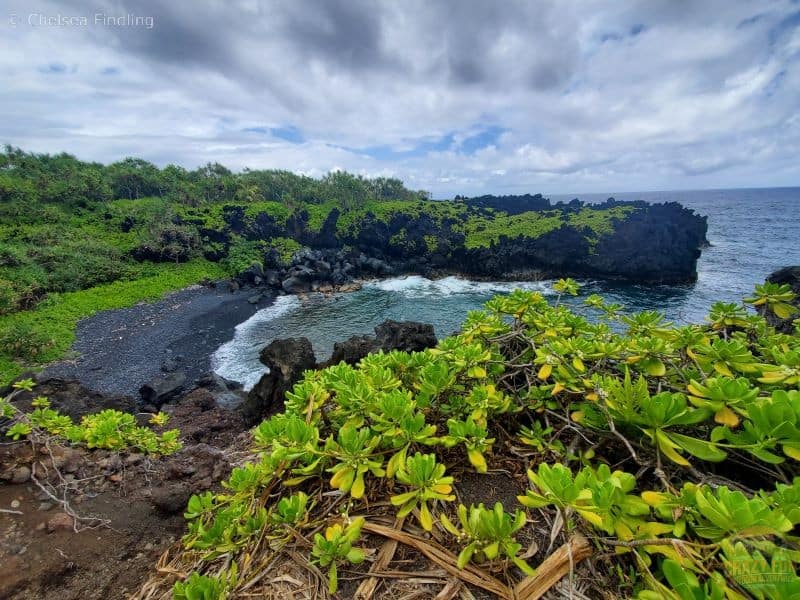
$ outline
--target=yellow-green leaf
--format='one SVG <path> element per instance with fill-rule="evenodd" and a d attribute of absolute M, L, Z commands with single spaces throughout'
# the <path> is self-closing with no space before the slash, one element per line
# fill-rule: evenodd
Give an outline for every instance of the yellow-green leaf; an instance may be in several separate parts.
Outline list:
<path fill-rule="evenodd" d="M 726 363 L 720 361 L 714 363 L 713 368 L 719 373 L 723 375 L 731 378 L 735 378 L 735 376 L 730 369 Z"/>
<path fill-rule="evenodd" d="M 433 521 L 432 516 L 425 502 L 423 502 L 420 508 L 420 523 L 425 531 L 432 531 Z"/>
<path fill-rule="evenodd" d="M 537 376 L 541 380 L 545 380 L 551 376 L 552 370 L 552 365 L 548 364 L 544 364 L 539 370 Z"/>
<path fill-rule="evenodd" d="M 800 461 L 800 448 L 789 446 L 784 444 L 782 448 L 784 453 L 787 456 L 795 460 Z"/>
<path fill-rule="evenodd" d="M 796 311 L 795 307 L 791 305 L 786 303 L 779 302 L 772 305 L 771 307 L 776 316 L 782 319 L 787 319 Z"/>
<path fill-rule="evenodd" d="M 355 479 L 350 491 L 352 498 L 359 499 L 363 497 L 365 490 L 365 483 L 363 474 L 359 474 Z"/>
<path fill-rule="evenodd" d="M 480 473 L 486 473 L 488 468 L 487 463 L 484 456 L 479 450 L 475 449 L 468 449 L 468 458 L 470 462 L 476 469 Z"/>

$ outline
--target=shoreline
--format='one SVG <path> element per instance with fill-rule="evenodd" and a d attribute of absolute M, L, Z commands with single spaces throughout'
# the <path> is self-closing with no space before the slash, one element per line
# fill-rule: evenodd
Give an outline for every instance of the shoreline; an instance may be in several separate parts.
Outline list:
<path fill-rule="evenodd" d="M 188 383 L 211 370 L 210 357 L 219 346 L 233 337 L 235 327 L 274 301 L 274 294 L 265 294 L 263 289 L 232 290 L 194 285 L 172 293 L 157 301 L 149 303 L 143 302 L 127 308 L 102 311 L 79 321 L 69 356 L 59 361 L 46 365 L 36 377 L 41 380 L 54 378 L 79 380 L 86 388 L 106 394 L 139 397 L 139 387 L 157 377 L 165 375 L 165 362 L 173 362 L 171 371 L 184 372 Z M 262 298 L 256 305 L 248 301 L 256 293 L 262 294 Z"/>
<path fill-rule="evenodd" d="M 101 311 L 78 322 L 74 342 L 65 358 L 45 365 L 37 375 L 38 380 L 54 378 L 77 380 L 88 389 L 108 395 L 140 398 L 139 390 L 142 385 L 172 372 L 184 372 L 188 388 L 200 376 L 212 371 L 211 357 L 222 344 L 233 339 L 236 327 L 250 318 L 257 312 L 272 305 L 281 292 L 264 285 L 242 287 L 232 291 L 228 281 L 222 280 L 212 286 L 197 284 L 172 292 L 160 300 L 139 303 L 129 307 Z M 325 295 L 358 290 L 366 283 L 420 276 L 435 280 L 451 277 L 478 282 L 495 281 L 509 283 L 528 281 L 546 281 L 556 279 L 543 271 L 522 271 L 493 278 L 440 269 L 426 275 L 415 272 L 397 273 L 389 276 L 360 278 L 342 286 L 321 290 L 286 294 L 302 299 L 309 294 L 320 293 Z M 255 305 L 248 300 L 255 295 L 262 297 Z M 166 362 L 173 362 L 169 369 L 162 369 Z"/>

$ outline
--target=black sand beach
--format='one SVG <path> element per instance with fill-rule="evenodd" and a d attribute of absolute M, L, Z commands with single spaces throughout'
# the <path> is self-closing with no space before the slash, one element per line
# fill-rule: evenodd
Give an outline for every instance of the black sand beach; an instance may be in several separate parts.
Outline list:
<path fill-rule="evenodd" d="M 80 380 L 86 387 L 107 394 L 137 396 L 142 385 L 163 373 L 161 366 L 173 361 L 171 368 L 185 373 L 189 382 L 210 370 L 210 355 L 223 343 L 232 338 L 236 326 L 273 301 L 268 295 L 255 306 L 248 301 L 254 290 L 231 291 L 199 286 L 193 286 L 174 293 L 155 303 L 142 303 L 128 308 L 102 312 L 79 322 L 71 357 L 48 366 L 40 376 L 44 378 L 56 377 Z"/>

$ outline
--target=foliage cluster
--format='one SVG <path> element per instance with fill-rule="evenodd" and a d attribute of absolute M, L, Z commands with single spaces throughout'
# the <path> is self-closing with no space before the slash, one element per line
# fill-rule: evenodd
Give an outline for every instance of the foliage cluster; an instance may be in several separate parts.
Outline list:
<path fill-rule="evenodd" d="M 497 242 L 501 236 L 534 238 L 567 224 L 584 232 L 591 245 L 612 230 L 614 219 L 622 219 L 637 208 L 630 206 L 586 207 L 570 206 L 510 215 L 494 209 L 483 209 L 461 201 L 430 201 L 426 193 L 407 190 L 399 180 L 388 178 L 369 179 L 338 171 L 317 179 L 281 171 L 244 171 L 236 174 L 216 163 L 189 172 L 173 165 L 161 169 L 145 161 L 131 158 L 109 165 L 82 162 L 67 154 L 52 155 L 28 153 L 7 146 L 0 156 L 0 314 L 32 308 L 49 293 L 77 291 L 112 281 L 142 277 L 143 261 L 184 263 L 201 257 L 222 262 L 231 276 L 247 261 L 262 261 L 261 247 L 274 247 L 286 258 L 317 232 L 334 209 L 340 212 L 335 232 L 343 244 L 356 237 L 365 223 L 376 221 L 387 224 L 397 216 L 420 223 L 425 237 L 420 247 L 413 245 L 414 252 L 431 252 L 457 244 L 470 248 L 485 247 Z M 407 247 L 415 238 L 403 229 L 392 238 L 398 249 Z"/>
<path fill-rule="evenodd" d="M 178 429 L 166 430 L 159 434 L 149 428 L 139 426 L 134 415 L 111 409 L 83 416 L 79 423 L 53 409 L 46 397 L 40 396 L 33 399 L 31 412 L 23 412 L 13 404 L 14 397 L 21 391 L 33 391 L 34 383 L 30 380 L 20 380 L 14 384 L 12 393 L 0 400 L 0 417 L 5 435 L 13 440 L 30 438 L 40 442 L 46 439 L 55 439 L 92 449 L 96 448 L 116 451 L 133 450 L 152 455 L 167 455 L 175 453 L 182 448 Z M 150 424 L 162 428 L 167 424 L 169 417 L 164 412 L 151 416 Z"/>
<path fill-rule="evenodd" d="M 275 170 L 233 172 L 216 163 L 189 172 L 172 164 L 162 169 L 144 160 L 131 158 L 108 165 L 83 162 L 68 154 L 49 155 L 29 153 L 7 146 L 0 154 L 0 314 L 30 308 L 50 292 L 76 291 L 114 280 L 139 277 L 140 266 L 133 259 L 137 253 L 164 261 L 185 262 L 220 250 L 214 241 L 203 238 L 203 228 L 220 231 L 226 227 L 223 215 L 225 205 L 242 205 L 249 220 L 264 212 L 282 226 L 293 212 L 325 204 L 327 210 L 318 216 L 321 222 L 334 205 L 347 210 L 385 199 L 413 201 L 428 194 L 407 190 L 398 179 L 380 177 L 371 180 L 344 172 L 333 172 L 320 179 Z M 233 268 L 239 264 L 234 255 L 228 263 Z M 286 243 L 278 243 L 287 255 Z"/>
<path fill-rule="evenodd" d="M 502 236 L 513 238 L 520 236 L 527 237 L 537 237 L 566 225 L 586 232 L 588 241 L 593 245 L 603 235 L 612 233 L 614 220 L 622 220 L 636 209 L 632 206 L 623 205 L 601 210 L 590 208 L 583 208 L 577 211 L 550 210 L 546 211 L 531 211 L 513 215 L 509 215 L 495 211 L 489 216 L 474 216 L 464 225 L 465 246 L 469 248 L 486 247 L 498 242 Z"/>
<path fill-rule="evenodd" d="M 175 567 L 221 578 L 233 567 L 238 577 L 220 593 L 251 588 L 261 576 L 254 565 L 267 563 L 288 546 L 299 544 L 310 561 L 328 569 L 330 592 L 336 591 L 339 568 L 364 561 L 362 531 L 387 499 L 399 518 L 408 516 L 458 554 L 459 567 L 473 562 L 504 570 L 512 580 L 514 566 L 529 574 L 535 570 L 522 558 L 519 537 L 524 530 L 552 543 L 582 531 L 600 551 L 593 567 L 604 585 L 643 599 L 790 598 L 800 594 L 800 545 L 795 534 L 800 518 L 800 326 L 792 336 L 775 332 L 760 315 L 748 314 L 744 305 L 716 303 L 705 324 L 673 326 L 654 310 L 627 316 L 595 295 L 584 298 L 585 316 L 537 293 L 517 291 L 488 301 L 485 310 L 470 313 L 460 333 L 421 353 L 373 353 L 354 366 L 342 364 L 310 372 L 286 396 L 285 410 L 254 429 L 254 460 L 232 471 L 224 493 L 192 497 L 186 515 L 190 527 Z M 527 483 L 513 515 L 502 507 L 459 504 L 459 481 L 470 473 L 482 474 L 501 466 Z M 790 311 L 792 296 L 785 286 L 761 285 L 749 302 L 770 310 Z M 578 294 L 577 284 L 562 280 L 553 287 L 560 293 Z"/>

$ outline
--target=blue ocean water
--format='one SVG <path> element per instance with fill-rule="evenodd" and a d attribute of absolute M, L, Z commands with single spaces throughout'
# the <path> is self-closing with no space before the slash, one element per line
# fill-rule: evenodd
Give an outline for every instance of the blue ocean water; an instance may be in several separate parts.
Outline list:
<path fill-rule="evenodd" d="M 717 300 L 738 302 L 771 272 L 783 266 L 800 264 L 800 188 L 755 189 L 592 194 L 550 196 L 553 201 L 577 198 L 589 202 L 600 202 L 611 196 L 621 200 L 641 200 L 652 202 L 676 201 L 708 218 L 710 247 L 704 250 L 698 264 L 698 281 L 690 286 L 646 286 L 584 280 L 581 296 L 597 292 L 611 301 L 621 303 L 631 312 L 649 309 L 661 310 L 672 322 L 701 322 L 710 305 Z M 477 309 L 495 294 L 506 293 L 516 286 L 552 294 L 550 281 L 530 282 L 477 282 L 451 277 L 433 281 L 413 276 L 366 283 L 360 291 L 332 296 L 312 295 L 302 301 L 294 296 L 281 297 L 272 305 L 238 326 L 234 338 L 219 348 L 212 358 L 213 369 L 224 376 L 252 386 L 266 369 L 258 360 L 258 351 L 273 339 L 294 336 L 305 336 L 310 339 L 320 360 L 328 357 L 334 343 L 356 334 L 372 333 L 374 326 L 387 319 L 420 321 L 434 324 L 438 336 L 445 336 L 457 330 L 469 310 Z"/>

